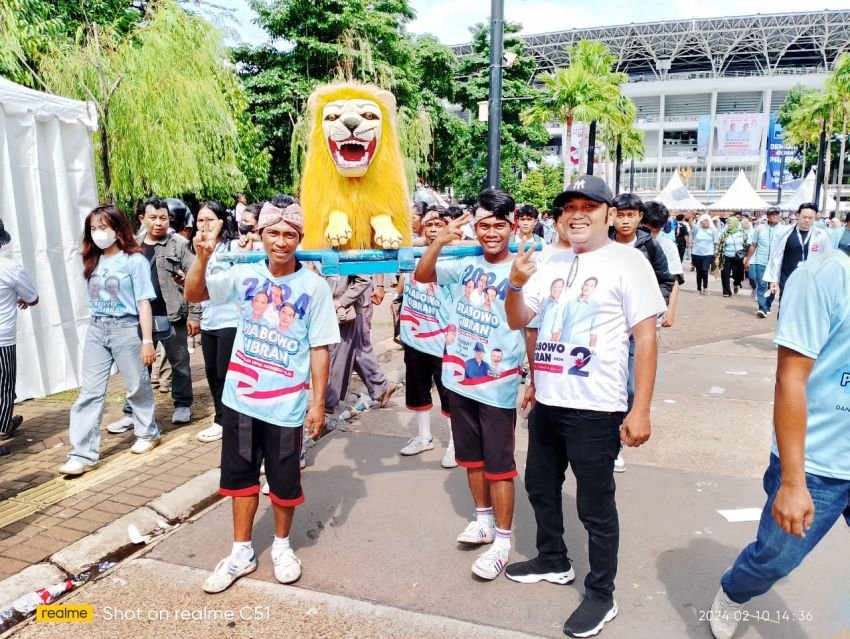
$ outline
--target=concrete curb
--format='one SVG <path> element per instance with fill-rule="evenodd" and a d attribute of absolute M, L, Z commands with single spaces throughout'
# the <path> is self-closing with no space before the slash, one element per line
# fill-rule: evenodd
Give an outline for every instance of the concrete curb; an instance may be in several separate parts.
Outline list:
<path fill-rule="evenodd" d="M 102 528 L 59 551 L 50 557 L 50 562 L 58 566 L 70 574 L 77 574 L 81 572 L 88 566 L 93 565 L 117 554 L 124 549 L 133 545 L 129 540 L 127 530 L 129 525 L 135 525 L 143 536 L 149 534 L 157 528 L 157 523 L 161 516 L 150 508 L 143 506 L 123 516 Z"/>
<path fill-rule="evenodd" d="M 220 496 L 218 492 L 220 476 L 220 469 L 214 468 L 194 478 L 148 503 L 147 507 L 155 511 L 167 519 L 171 523 L 181 522 L 218 500 Z"/>
<path fill-rule="evenodd" d="M 0 610 L 5 610 L 17 599 L 26 594 L 47 586 L 62 582 L 68 577 L 64 572 L 50 563 L 39 563 L 25 568 L 18 573 L 0 581 Z"/>

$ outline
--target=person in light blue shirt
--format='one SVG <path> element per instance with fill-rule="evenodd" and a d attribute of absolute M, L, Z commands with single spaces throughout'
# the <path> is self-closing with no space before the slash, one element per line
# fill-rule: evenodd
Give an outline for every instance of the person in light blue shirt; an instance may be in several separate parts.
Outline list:
<path fill-rule="evenodd" d="M 693 233 L 693 242 L 691 250 L 692 259 L 697 273 L 697 290 L 700 295 L 708 295 L 708 276 L 716 251 L 716 246 L 719 240 L 719 234 L 714 222 L 708 214 L 702 214 L 695 226 Z"/>
<path fill-rule="evenodd" d="M 198 433 L 197 439 L 205 443 L 219 440 L 222 436 L 222 395 L 226 376 L 240 318 L 239 306 L 235 303 L 217 304 L 207 301 L 202 303 L 201 332 L 206 376 L 214 404 L 215 410 L 213 424 Z M 215 251 L 208 264 L 207 277 L 212 277 L 230 268 L 231 264 L 220 259 L 222 255 L 238 249 L 237 234 L 230 216 L 222 204 L 215 202 L 202 202 L 197 213 L 196 228 L 201 228 L 209 232 L 216 221 L 221 221 L 221 229 L 217 237 Z"/>
<path fill-rule="evenodd" d="M 595 347 L 597 340 L 597 335 L 595 329 L 595 323 L 598 312 L 598 306 L 591 298 L 599 280 L 595 277 L 590 277 L 583 282 L 580 296 L 571 300 L 565 307 L 562 329 L 558 337 L 558 342 L 584 346 Z"/>
<path fill-rule="evenodd" d="M 747 271 L 750 279 L 756 283 L 756 292 L 758 304 L 757 317 L 765 318 L 769 315 L 774 298 L 773 294 L 768 295 L 769 284 L 764 279 L 765 272 L 770 262 L 775 241 L 781 234 L 782 228 L 779 223 L 780 213 L 776 207 L 767 210 L 767 223 L 759 225 L 754 229 L 747 255 L 744 261 L 744 267 Z"/>
<path fill-rule="evenodd" d="M 207 277 L 208 265 L 215 251 L 222 221 L 216 220 L 209 231 L 200 231 L 193 241 L 197 256 L 186 277 L 185 299 L 197 303 L 209 300 L 215 304 L 240 304 L 241 315 L 225 381 L 223 395 L 220 494 L 233 498 L 233 547 L 229 556 L 221 560 L 202 586 L 208 594 L 224 591 L 237 579 L 257 569 L 257 559 L 250 539 L 260 494 L 260 466 L 264 462 L 274 518 L 275 536 L 271 552 L 275 577 L 282 583 L 292 583 L 302 576 L 301 562 L 291 548 L 289 537 L 295 507 L 305 501 L 301 485 L 300 455 L 304 432 L 315 439 L 324 428 L 324 403 L 329 373 L 329 345 L 339 342 L 340 336 L 331 291 L 325 280 L 296 260 L 295 252 L 305 232 L 300 207 L 288 196 L 279 196 L 262 207 L 257 226 L 267 257 L 265 261 L 238 265 Z M 292 304 L 296 316 L 282 335 L 278 321 L 270 326 L 254 302 L 262 296 L 267 307 L 273 285 L 281 288 L 283 302 Z M 313 391 L 313 405 L 307 410 L 309 388 Z"/>
<path fill-rule="evenodd" d="M 742 605 L 766 592 L 795 569 L 841 517 L 850 525 L 850 360 L 850 256 L 842 249 L 807 260 L 791 275 L 783 292 L 782 307 L 775 342 L 779 346 L 775 389 L 774 436 L 769 464 L 763 483 L 768 497 L 761 516 L 756 540 L 742 551 L 732 566 L 721 578 L 721 587 L 714 600 L 709 618 L 714 637 L 732 639 Z"/>

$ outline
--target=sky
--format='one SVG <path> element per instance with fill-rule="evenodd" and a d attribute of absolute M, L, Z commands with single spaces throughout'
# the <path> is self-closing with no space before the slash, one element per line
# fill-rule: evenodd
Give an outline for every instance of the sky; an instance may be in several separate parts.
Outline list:
<path fill-rule="evenodd" d="M 523 33 L 530 34 L 579 28 L 665 20 L 802 11 L 817 11 L 825 9 L 850 9 L 850 0 L 815 0 L 811 4 L 797 0 L 665 0 L 560 0 L 505 0 L 505 15 L 507 20 L 523 23 Z M 469 26 L 488 20 L 491 4 L 490 0 L 410 0 L 419 17 L 408 28 L 414 33 L 431 33 L 444 43 L 449 45 L 469 42 Z M 214 0 L 218 5 L 235 8 L 238 25 L 233 26 L 240 40 L 250 44 L 257 44 L 268 41 L 265 33 L 251 22 L 253 15 L 245 0 Z"/>

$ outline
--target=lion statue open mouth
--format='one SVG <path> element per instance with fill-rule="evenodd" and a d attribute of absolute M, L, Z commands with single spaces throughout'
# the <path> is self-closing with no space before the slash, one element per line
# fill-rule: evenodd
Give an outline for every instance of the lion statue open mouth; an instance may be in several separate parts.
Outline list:
<path fill-rule="evenodd" d="M 321 86 L 310 96 L 311 128 L 306 163 L 300 191 L 300 199 L 305 215 L 305 234 L 302 244 L 304 248 L 342 247 L 351 249 L 376 248 L 393 249 L 410 244 L 411 231 L 408 210 L 408 194 L 401 153 L 395 126 L 395 100 L 391 93 L 372 86 L 348 83 Z"/>

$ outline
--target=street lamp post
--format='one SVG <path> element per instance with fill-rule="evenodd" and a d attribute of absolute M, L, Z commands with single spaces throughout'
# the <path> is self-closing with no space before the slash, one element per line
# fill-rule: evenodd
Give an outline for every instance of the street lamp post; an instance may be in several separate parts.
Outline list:
<path fill-rule="evenodd" d="M 487 187 L 498 188 L 500 185 L 500 154 L 502 107 L 502 79 L 503 57 L 504 13 L 504 0 L 491 0 L 490 70 L 489 83 L 488 149 Z"/>

